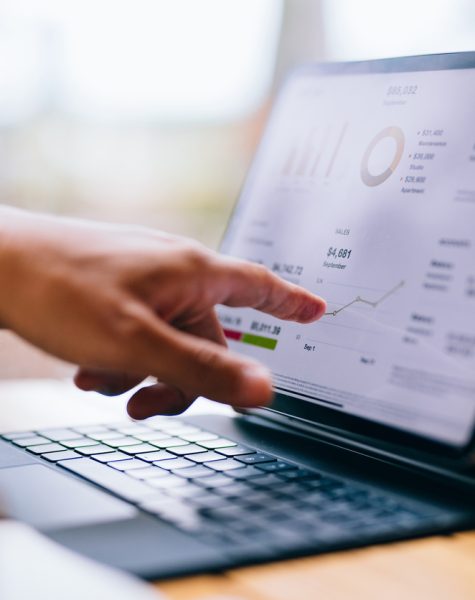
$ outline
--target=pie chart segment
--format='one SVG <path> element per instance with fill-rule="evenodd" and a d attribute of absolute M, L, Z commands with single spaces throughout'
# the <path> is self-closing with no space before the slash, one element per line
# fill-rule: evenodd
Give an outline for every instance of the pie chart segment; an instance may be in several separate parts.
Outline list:
<path fill-rule="evenodd" d="M 363 183 L 370 187 L 374 187 L 383 183 L 390 177 L 397 167 L 402 157 L 405 144 L 405 137 L 402 129 L 396 126 L 391 126 L 385 128 L 381 131 L 372 139 L 365 152 L 362 160 L 360 172 Z M 379 173 L 373 174 L 369 169 L 369 164 L 371 156 L 377 145 L 386 138 L 391 138 L 395 143 L 395 151 L 392 160 L 386 169 Z"/>

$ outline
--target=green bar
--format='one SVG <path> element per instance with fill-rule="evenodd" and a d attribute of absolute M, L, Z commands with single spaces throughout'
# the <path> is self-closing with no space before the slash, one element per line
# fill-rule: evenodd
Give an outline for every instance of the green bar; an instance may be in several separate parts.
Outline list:
<path fill-rule="evenodd" d="M 271 350 L 273 350 L 276 348 L 278 340 L 270 338 L 255 335 L 246 333 L 242 337 L 241 342 L 257 346 Z"/>

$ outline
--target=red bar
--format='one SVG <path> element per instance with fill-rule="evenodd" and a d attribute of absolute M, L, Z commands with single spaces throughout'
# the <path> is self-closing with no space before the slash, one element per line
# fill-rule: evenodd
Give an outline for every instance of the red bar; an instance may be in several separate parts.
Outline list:
<path fill-rule="evenodd" d="M 226 338 L 238 341 L 242 340 L 241 339 L 243 334 L 241 332 L 227 329 L 224 329 L 223 331 Z"/>

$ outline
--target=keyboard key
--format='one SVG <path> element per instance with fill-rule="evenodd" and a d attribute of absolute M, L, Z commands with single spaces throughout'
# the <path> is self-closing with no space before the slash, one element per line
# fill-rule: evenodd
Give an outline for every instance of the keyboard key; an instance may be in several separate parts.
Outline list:
<path fill-rule="evenodd" d="M 100 443 L 96 441 L 88 438 L 78 438 L 80 439 L 70 440 L 64 440 L 61 444 L 69 448 L 74 448 L 74 449 L 78 448 L 92 446 L 96 446 Z"/>
<path fill-rule="evenodd" d="M 133 425 L 134 425 L 134 421 L 130 419 L 119 422 L 107 424 L 107 429 L 112 430 L 116 430 L 119 428 L 127 427 Z"/>
<path fill-rule="evenodd" d="M 133 437 L 141 441 L 147 442 L 155 440 L 158 440 L 169 439 L 170 436 L 166 433 L 162 433 L 158 431 L 149 430 L 147 433 L 144 433 L 134 434 Z"/>
<path fill-rule="evenodd" d="M 231 457 L 242 455 L 251 454 L 255 454 L 256 451 L 241 445 L 237 445 L 235 446 L 223 448 L 219 448 L 218 452 L 226 456 Z"/>
<path fill-rule="evenodd" d="M 257 452 L 249 455 L 238 456 L 234 459 L 240 462 L 247 464 L 259 464 L 267 462 L 275 461 L 276 459 L 272 456 L 261 452 Z"/>
<path fill-rule="evenodd" d="M 227 477 L 231 477 L 237 479 L 251 479 L 258 478 L 262 479 L 264 476 L 263 472 L 253 466 L 244 466 L 244 464 L 242 469 L 227 471 L 226 474 Z"/>
<path fill-rule="evenodd" d="M 93 454 L 95 455 L 109 453 L 111 452 L 111 448 L 108 446 L 100 444 L 97 445 L 77 448 L 77 451 L 84 455 L 88 456 Z"/>
<path fill-rule="evenodd" d="M 245 468 L 242 464 L 233 459 L 226 459 L 222 461 L 210 462 L 208 466 L 212 469 L 218 471 L 227 471 Z"/>
<path fill-rule="evenodd" d="M 125 452 L 132 455 L 136 455 L 149 452 L 153 452 L 157 449 L 149 444 L 144 443 L 140 444 L 119 447 L 119 451 Z"/>
<path fill-rule="evenodd" d="M 167 503 L 163 502 L 160 507 L 158 504 L 153 510 L 151 503 L 147 506 L 147 510 L 158 515 L 163 519 L 175 525 L 181 529 L 192 532 L 196 531 L 202 528 L 202 519 L 197 509 L 193 506 L 182 503 L 178 499 L 173 499 L 173 501 Z"/>
<path fill-rule="evenodd" d="M 73 430 L 82 434 L 105 432 L 109 431 L 109 429 L 103 426 L 99 425 L 85 425 L 87 426 L 76 427 L 72 427 Z"/>
<path fill-rule="evenodd" d="M 204 448 L 195 444 L 190 444 L 185 445 L 180 447 L 170 447 L 171 449 L 170 451 L 177 455 L 181 456 L 185 455 L 194 454 L 204 453 L 205 452 Z"/>
<path fill-rule="evenodd" d="M 273 499 L 271 494 L 267 491 L 263 490 L 253 490 L 248 488 L 246 492 L 242 496 L 242 501 L 247 504 L 267 505 L 272 502 Z M 225 492 L 227 488 L 221 488 Z"/>
<path fill-rule="evenodd" d="M 0 434 L 0 438 L 3 437 L 4 439 L 12 441 L 18 439 L 27 438 L 31 438 L 36 436 L 35 432 L 29 431 L 25 432 L 11 432 Z"/>
<path fill-rule="evenodd" d="M 225 476 L 221 474 L 214 474 L 210 477 L 206 477 L 202 479 L 197 479 L 194 483 L 198 486 L 212 489 L 215 488 L 232 485 L 234 480 L 229 477 Z M 232 471 L 233 474 L 237 471 Z"/>
<path fill-rule="evenodd" d="M 181 506 L 175 502 L 161 507 L 154 511 L 149 508 L 148 509 L 150 513 L 158 515 L 161 519 L 173 524 L 184 531 L 194 533 L 202 529 L 202 522 L 203 520 L 196 509 L 190 506 L 185 505 Z"/>
<path fill-rule="evenodd" d="M 282 482 L 274 489 L 278 489 L 279 493 L 286 496 L 291 497 L 295 497 L 305 499 L 307 499 L 312 492 L 307 489 L 301 485 L 301 483 L 297 481 L 293 482 L 294 481 L 287 482 L 281 479 L 280 473 L 277 478 Z"/>
<path fill-rule="evenodd" d="M 228 486 L 224 486 L 216 489 L 216 493 L 222 496 L 229 497 L 242 497 L 244 500 L 246 497 L 246 495 L 252 491 L 247 485 L 241 482 L 237 481 L 232 484 L 233 485 Z"/>
<path fill-rule="evenodd" d="M 183 422 L 178 419 L 167 417 L 161 416 L 157 416 L 147 420 L 147 426 L 154 430 L 160 430 L 170 424 L 171 421 L 179 422 L 180 425 L 183 425 Z"/>
<path fill-rule="evenodd" d="M 95 461 L 90 458 L 82 458 L 78 459 L 62 461 L 57 463 L 67 470 L 75 473 L 95 483 L 132 502 L 138 502 L 150 498 L 153 494 L 153 490 L 143 482 L 134 479 L 116 470 L 112 469 L 108 466 Z"/>
<path fill-rule="evenodd" d="M 155 463 L 163 469 L 171 471 L 172 470 L 192 467 L 194 463 L 193 463 L 185 458 L 176 458 L 168 460 L 159 461 Z"/>
<path fill-rule="evenodd" d="M 60 451 L 49 453 L 43 454 L 42 457 L 51 462 L 55 462 L 64 460 L 68 460 L 77 458 L 81 458 L 81 455 L 71 450 L 63 450 L 65 451 Z"/>
<path fill-rule="evenodd" d="M 333 502 L 322 492 L 318 490 L 310 490 L 301 495 L 302 502 L 307 503 L 315 507 L 321 508 L 326 506 Z M 282 493 L 287 493 L 285 489 L 281 489 Z"/>
<path fill-rule="evenodd" d="M 198 428 L 190 426 L 177 426 L 179 427 L 175 427 L 166 429 L 170 434 L 174 436 L 181 437 L 185 435 L 195 434 L 201 432 Z"/>
<path fill-rule="evenodd" d="M 64 447 L 57 443 L 50 443 L 28 447 L 26 449 L 31 452 L 35 454 L 42 454 L 51 452 L 55 452 L 64 450 Z"/>
<path fill-rule="evenodd" d="M 295 500 L 279 492 L 279 488 L 254 488 L 249 490 L 245 497 L 240 498 L 241 503 L 251 504 L 261 506 L 285 506 L 288 508 L 293 510 L 295 507 Z M 268 500 L 263 500 L 264 495 Z"/>
<path fill-rule="evenodd" d="M 229 505 L 224 507 L 203 511 L 203 514 L 207 517 L 214 520 L 222 520 L 226 521 L 231 519 L 244 520 L 246 519 L 246 512 L 238 506 Z"/>
<path fill-rule="evenodd" d="M 163 421 L 160 427 L 160 430 L 165 432 L 169 432 L 186 427 L 187 427 L 187 425 L 181 421 L 177 419 L 168 419 Z"/>
<path fill-rule="evenodd" d="M 184 434 L 180 435 L 181 438 L 190 442 L 196 442 L 207 441 L 211 440 L 218 439 L 218 435 L 202 431 L 196 432 L 198 433 Z"/>
<path fill-rule="evenodd" d="M 144 468 L 148 465 L 144 462 L 138 459 L 131 459 L 129 460 L 110 462 L 109 466 L 120 471 L 125 471 Z"/>
<path fill-rule="evenodd" d="M 279 488 L 279 489 L 283 486 L 283 482 L 277 475 L 273 474 L 267 474 L 259 478 L 253 478 L 252 483 L 253 486 L 268 488 L 268 487 L 275 488 Z"/>
<path fill-rule="evenodd" d="M 194 506 L 199 509 L 209 509 L 226 507 L 228 504 L 227 500 L 221 496 L 216 495 L 212 493 L 208 493 L 207 495 L 203 496 L 190 497 L 186 499 Z M 179 491 L 182 488 L 178 488 Z"/>
<path fill-rule="evenodd" d="M 206 490 L 201 487 L 190 482 L 187 482 L 187 484 L 183 486 L 167 489 L 167 494 L 171 496 L 184 499 L 193 498 L 212 495 Z"/>
<path fill-rule="evenodd" d="M 353 502 L 356 502 L 369 501 L 371 492 L 369 490 L 360 488 L 353 488 L 353 487 L 349 489 L 349 494 Z"/>
<path fill-rule="evenodd" d="M 136 479 L 146 480 L 155 478 L 160 477 L 167 477 L 168 473 L 164 470 L 157 467 L 150 466 L 142 469 L 134 469 L 126 472 L 128 475 Z"/>
<path fill-rule="evenodd" d="M 70 429 L 62 428 L 63 429 L 56 428 L 52 429 L 38 431 L 38 434 L 51 440 L 57 442 L 55 441 L 71 440 L 83 437 L 78 433 Z"/>
<path fill-rule="evenodd" d="M 119 452 L 111 452 L 107 453 L 94 455 L 93 453 L 92 457 L 96 460 L 103 463 L 107 463 L 124 460 L 129 460 L 130 456 L 126 454 Z"/>
<path fill-rule="evenodd" d="M 347 500 L 351 492 L 349 487 L 343 485 L 343 486 L 333 489 L 329 490 L 325 490 L 326 496 L 330 499 L 335 500 L 333 501 L 340 500 Z"/>
<path fill-rule="evenodd" d="M 257 519 L 249 519 L 243 520 L 232 522 L 232 532 L 241 534 L 249 538 L 261 538 L 261 543 L 268 544 L 273 532 L 269 527 L 262 527 L 262 523 Z M 275 524 L 273 524 L 272 530 L 275 530 Z M 266 535 L 268 539 L 264 539 Z"/>
<path fill-rule="evenodd" d="M 278 476 L 287 481 L 296 480 L 302 480 L 314 478 L 317 479 L 320 477 L 319 474 L 312 471 L 308 469 L 298 468 L 297 470 L 287 471 L 283 472 Z"/>
<path fill-rule="evenodd" d="M 224 456 L 213 451 L 203 452 L 203 448 L 201 448 L 201 454 L 195 454 L 191 455 L 190 460 L 191 460 L 197 463 L 212 462 L 212 461 L 225 460 Z"/>
<path fill-rule="evenodd" d="M 291 470 L 296 470 L 297 468 L 296 466 L 288 463 L 284 461 L 277 461 L 269 462 L 261 464 L 258 464 L 256 468 L 266 472 L 279 472 Z"/>
<path fill-rule="evenodd" d="M 150 443 L 158 448 L 163 449 L 174 448 L 182 446 L 186 446 L 190 443 L 184 440 L 177 438 L 170 437 L 163 440 L 154 440 L 150 442 Z"/>
<path fill-rule="evenodd" d="M 122 434 L 128 436 L 134 436 L 139 434 L 143 434 L 150 433 L 150 429 L 147 427 L 139 425 L 133 425 L 133 424 L 128 426 L 116 428 L 117 431 Z"/>
<path fill-rule="evenodd" d="M 358 514 L 358 511 L 355 511 L 351 504 L 347 502 L 336 502 L 332 503 L 329 503 L 320 513 L 326 522 L 330 522 L 331 521 L 336 523 L 339 522 L 339 518 L 342 521 L 357 518 Z M 381 515 L 385 518 L 390 517 L 394 514 L 392 512 L 388 515 Z"/>
<path fill-rule="evenodd" d="M 93 440 L 101 442 L 111 440 L 117 439 L 119 437 L 117 432 L 115 431 L 105 431 L 107 432 L 92 433 L 87 435 L 87 437 Z"/>
<path fill-rule="evenodd" d="M 121 448 L 127 446 L 136 445 L 138 441 L 131 437 L 119 437 L 121 438 L 109 439 L 107 441 L 107 445 L 108 445 L 113 448 Z"/>
<path fill-rule="evenodd" d="M 270 528 L 269 532 L 271 535 L 272 530 L 277 524 L 281 525 L 288 517 L 290 507 L 283 507 L 279 509 L 265 506 L 257 506 L 241 506 L 247 512 L 251 512 L 253 516 L 259 518 L 262 526 L 267 521 Z"/>
<path fill-rule="evenodd" d="M 317 489 L 333 490 L 343 486 L 345 484 L 341 481 L 330 477 L 321 475 L 320 477 L 313 478 L 306 482 L 306 485 L 310 488 L 315 489 L 319 488 Z"/>
<path fill-rule="evenodd" d="M 237 443 L 227 439 L 223 438 L 211 439 L 213 440 L 203 441 L 199 442 L 199 445 L 204 447 L 208 449 L 216 449 L 221 448 L 232 447 L 237 446 Z"/>
<path fill-rule="evenodd" d="M 173 471 L 174 474 L 182 478 L 190 479 L 201 478 L 207 478 L 213 475 L 213 471 L 206 467 L 199 465 L 187 468 L 183 468 Z"/>
<path fill-rule="evenodd" d="M 167 476 L 148 479 L 146 481 L 147 485 L 154 488 L 166 490 L 167 489 L 187 485 L 187 480 L 176 476 L 172 474 L 165 475 Z"/>
<path fill-rule="evenodd" d="M 140 455 L 140 459 L 149 462 L 154 462 L 164 460 L 172 459 L 176 458 L 176 456 L 164 450 L 156 450 L 153 452 L 145 453 Z"/>
<path fill-rule="evenodd" d="M 40 436 L 31 436 L 33 437 L 22 438 L 18 438 L 10 441 L 14 444 L 21 447 L 28 447 L 36 445 L 46 444 L 50 443 L 50 440 L 44 437 Z"/>

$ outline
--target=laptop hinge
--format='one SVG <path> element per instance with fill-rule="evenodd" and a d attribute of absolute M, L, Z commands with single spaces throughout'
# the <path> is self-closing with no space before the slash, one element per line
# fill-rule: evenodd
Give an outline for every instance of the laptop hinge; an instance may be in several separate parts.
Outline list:
<path fill-rule="evenodd" d="M 286 416 L 268 409 L 252 409 L 241 412 L 244 417 L 263 426 L 276 425 L 295 434 L 302 435 L 315 441 L 332 445 L 338 449 L 358 453 L 370 458 L 380 460 L 422 472 L 431 478 L 441 479 L 448 483 L 453 483 L 475 491 L 475 471 L 473 467 L 475 460 L 473 452 L 458 460 L 435 457 L 419 451 L 411 452 L 410 456 L 401 449 L 367 440 L 363 438 L 349 437 L 347 432 L 343 434 L 331 428 L 314 424 L 297 417 Z"/>

